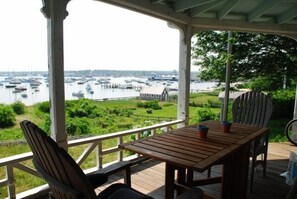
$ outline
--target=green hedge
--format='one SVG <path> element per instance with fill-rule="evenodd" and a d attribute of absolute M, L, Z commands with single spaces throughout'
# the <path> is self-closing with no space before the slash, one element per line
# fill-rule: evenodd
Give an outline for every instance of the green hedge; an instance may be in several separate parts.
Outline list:
<path fill-rule="evenodd" d="M 272 92 L 272 98 L 271 96 L 273 103 L 273 111 L 272 118 L 276 119 L 280 119 L 282 118 L 284 119 L 289 118 L 289 119 L 293 117 L 294 110 L 295 96 L 295 90 L 277 90 L 279 91 Z"/>

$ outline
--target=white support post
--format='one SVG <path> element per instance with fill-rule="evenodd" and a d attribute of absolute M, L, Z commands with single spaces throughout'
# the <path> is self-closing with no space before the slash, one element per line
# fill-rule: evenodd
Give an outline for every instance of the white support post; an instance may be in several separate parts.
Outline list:
<path fill-rule="evenodd" d="M 179 64 L 178 95 L 178 103 L 177 118 L 185 121 L 185 125 L 187 125 L 189 121 L 189 102 L 190 86 L 191 76 L 190 78 L 191 70 L 191 39 L 193 34 L 192 31 L 192 27 L 190 26 L 186 26 L 186 27 L 180 30 L 180 41 L 179 60 Z M 178 127 L 182 127 L 179 124 Z"/>
<path fill-rule="evenodd" d="M 223 114 L 221 118 L 221 120 L 226 121 L 228 118 L 228 112 L 229 96 L 230 84 L 231 66 L 231 62 L 230 57 L 232 53 L 232 44 L 230 40 L 232 37 L 232 33 L 230 30 L 228 33 L 228 50 L 227 48 L 228 57 L 226 67 L 225 87 L 224 101 L 223 108 Z"/>
<path fill-rule="evenodd" d="M 50 107 L 51 129 L 51 134 L 53 139 L 63 148 L 67 149 L 67 137 L 65 127 L 65 105 L 64 82 L 64 59 L 63 36 L 63 22 L 65 18 L 68 14 L 66 10 L 66 7 L 69 0 L 43 0 L 43 6 L 42 11 L 47 19 L 48 50 L 48 62 L 49 84 Z"/>

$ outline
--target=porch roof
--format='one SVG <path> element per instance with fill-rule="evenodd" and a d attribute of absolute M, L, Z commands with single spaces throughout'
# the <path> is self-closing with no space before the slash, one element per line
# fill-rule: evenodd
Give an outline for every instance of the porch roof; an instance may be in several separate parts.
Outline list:
<path fill-rule="evenodd" d="M 256 32 L 271 33 L 284 35 L 297 34 L 297 0 L 96 0 L 103 2 L 126 8 L 134 11 L 155 17 L 177 24 L 186 25 L 191 24 L 195 31 L 202 30 L 226 30 L 241 31 Z"/>

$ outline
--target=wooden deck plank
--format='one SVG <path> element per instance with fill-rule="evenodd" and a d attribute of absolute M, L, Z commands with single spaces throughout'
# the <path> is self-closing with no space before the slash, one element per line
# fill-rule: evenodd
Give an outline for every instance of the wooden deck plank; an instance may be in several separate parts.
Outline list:
<path fill-rule="evenodd" d="M 262 168 L 257 169 L 254 176 L 254 180 L 253 193 L 248 193 L 247 198 L 250 199 L 261 199 L 265 198 L 274 199 L 281 199 L 285 197 L 290 187 L 285 183 L 285 179 L 279 175 L 286 171 L 288 164 L 290 151 L 296 151 L 297 147 L 292 146 L 288 143 L 269 143 L 267 169 L 267 177 L 262 177 Z M 154 160 L 152 161 L 148 161 L 135 166 L 131 168 L 132 177 L 131 175 L 132 187 L 157 199 L 164 199 L 164 183 L 165 163 Z M 221 188 L 219 184 L 200 186 L 208 195 L 203 198 L 207 199 L 213 197 L 219 197 Z M 111 176 L 109 183 L 124 182 L 121 174 Z M 221 166 L 217 165 L 212 168 L 212 176 L 221 176 Z M 202 173 L 195 172 L 195 178 L 206 178 L 206 172 Z M 97 189 L 99 191 L 110 185 L 107 184 Z"/>

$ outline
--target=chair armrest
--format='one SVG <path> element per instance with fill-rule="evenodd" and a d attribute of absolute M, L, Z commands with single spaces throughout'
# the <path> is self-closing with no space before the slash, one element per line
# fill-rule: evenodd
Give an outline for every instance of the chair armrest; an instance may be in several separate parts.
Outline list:
<path fill-rule="evenodd" d="M 109 176 L 113 174 L 123 170 L 128 170 L 126 169 L 130 170 L 131 162 L 129 161 L 120 161 L 118 162 L 117 162 L 106 167 L 98 170 L 97 172 L 96 170 L 96 173 L 107 174 L 105 175 Z"/>
<path fill-rule="evenodd" d="M 91 184 L 94 189 L 102 185 L 108 181 L 108 175 L 96 171 L 96 172 L 91 173 L 86 175 Z"/>
<path fill-rule="evenodd" d="M 126 180 L 127 185 L 131 186 L 130 171 L 131 161 L 120 161 L 119 162 L 112 164 L 104 168 L 100 169 L 99 170 L 89 174 L 87 176 L 91 183 L 94 188 L 96 188 L 108 181 L 108 176 L 109 176 L 116 173 L 120 171 L 126 171 L 125 182 Z"/>

